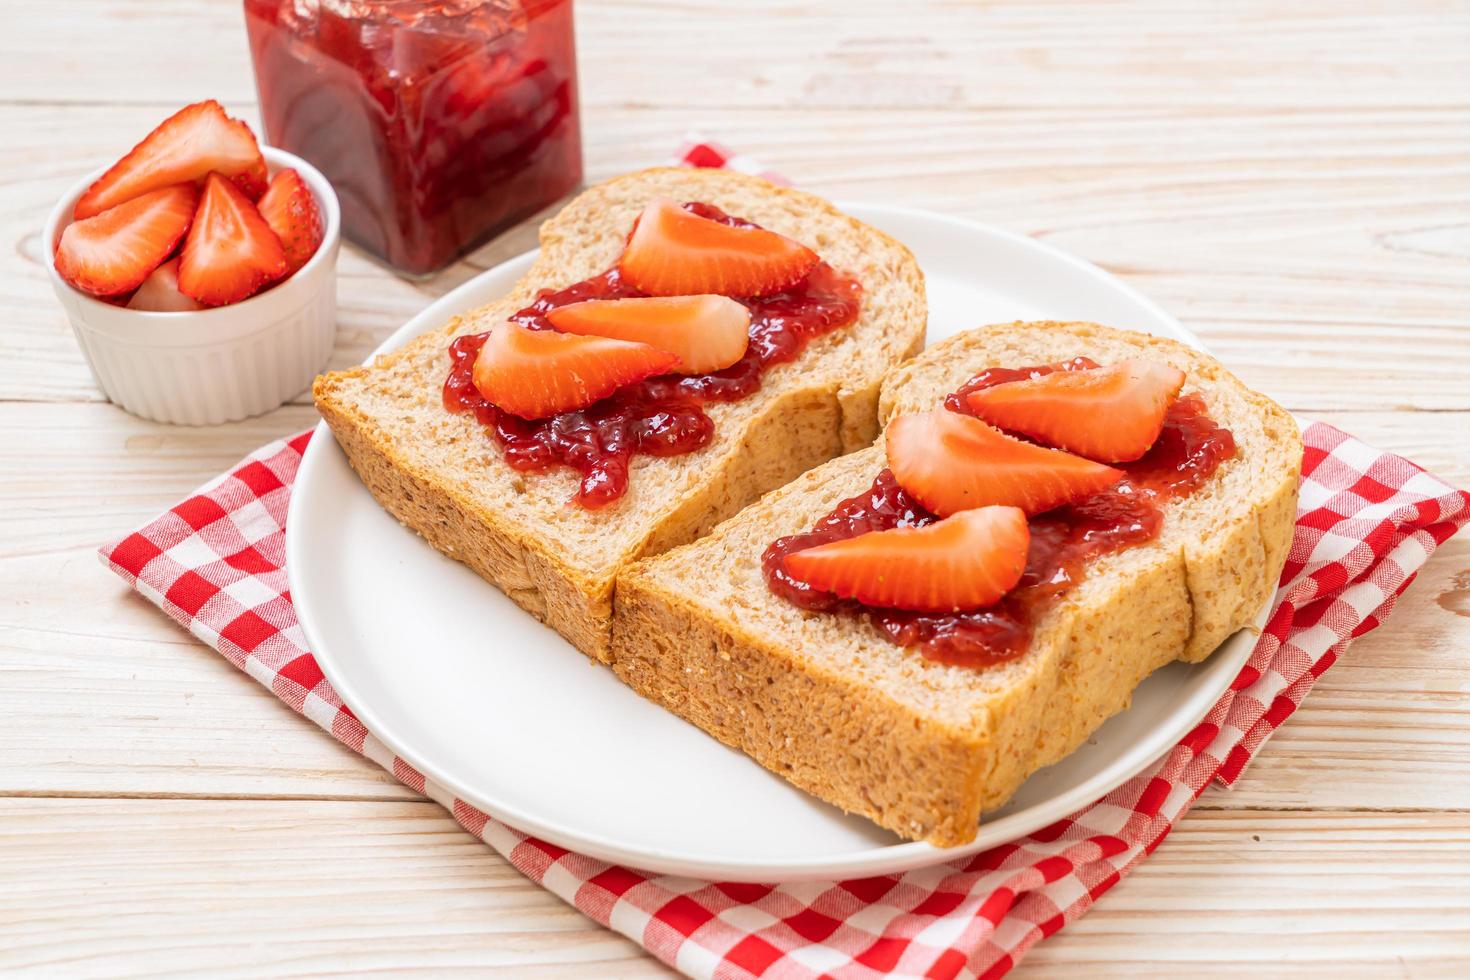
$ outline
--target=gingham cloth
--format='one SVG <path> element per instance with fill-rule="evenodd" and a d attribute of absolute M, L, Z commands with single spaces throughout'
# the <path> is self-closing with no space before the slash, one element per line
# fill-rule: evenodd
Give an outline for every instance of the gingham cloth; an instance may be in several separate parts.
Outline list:
<path fill-rule="evenodd" d="M 307 649 L 286 588 L 284 524 L 291 487 L 310 432 L 267 445 L 153 521 L 99 552 L 104 562 L 190 632 L 338 739 L 435 801 L 524 873 L 594 920 L 627 936 L 670 965 L 695 977 L 996 977 L 1006 973 L 1032 945 L 1075 919 L 1153 850 L 1212 780 L 1230 784 L 1351 639 L 1377 627 L 1432 551 L 1470 518 L 1470 497 L 1400 457 L 1376 450 L 1323 423 L 1304 428 L 1306 449 L 1298 520 L 1276 607 L 1245 668 L 1202 723 L 1161 760 L 1102 799 L 1045 829 L 976 856 L 902 874 L 846 881 L 767 885 L 721 883 L 658 875 L 611 865 L 523 835 L 437 786 L 375 739 L 338 698 Z M 683 152 L 685 163 L 720 166 L 732 163 L 730 153 L 698 142 Z"/>

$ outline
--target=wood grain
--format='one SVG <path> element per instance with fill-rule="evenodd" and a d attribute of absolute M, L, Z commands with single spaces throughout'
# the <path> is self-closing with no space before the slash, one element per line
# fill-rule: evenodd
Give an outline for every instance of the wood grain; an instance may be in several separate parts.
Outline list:
<path fill-rule="evenodd" d="M 828 196 L 931 208 L 1030 233 L 1109 268 L 1172 310 L 1248 381 L 1295 410 L 1330 421 L 1470 487 L 1470 3 L 1459 1 L 1182 4 L 1157 0 L 805 5 L 766 0 L 731 6 L 693 0 L 581 0 L 577 9 L 589 181 L 660 161 L 696 126 Z M 662 976 L 666 969 L 523 879 L 437 809 L 321 733 L 128 591 L 94 559 L 96 545 L 155 513 L 262 442 L 306 428 L 316 416 L 304 400 L 258 419 L 210 430 L 161 426 L 131 418 L 99 399 L 50 290 L 39 229 L 54 199 L 86 172 L 109 161 L 179 103 L 213 96 L 254 122 L 255 98 L 238 0 L 80 0 L 41 5 L 10 0 L 0 48 L 0 373 L 0 971 L 76 975 L 205 973 L 229 976 L 381 971 L 566 976 Z M 1470 544 L 1461 538 L 1435 555 L 1386 627 L 1355 643 L 1230 791 L 1214 788 L 1148 861 L 1078 923 L 1034 949 L 1016 976 L 1467 976 L 1470 967 Z M 423 284 L 408 284 L 344 249 L 334 367 L 354 363 L 433 298 L 535 240 L 528 226 Z"/>
<path fill-rule="evenodd" d="M 156 608 L 130 593 L 85 550 L 0 562 L 0 587 L 15 602 L 0 630 L 0 794 L 404 799 L 413 795 L 384 772 L 327 738 L 218 656 L 160 618 Z M 1353 645 L 1231 791 L 1212 789 L 1199 801 L 1202 808 L 1233 808 L 1470 809 L 1470 679 L 1466 676 L 1463 639 L 1470 614 L 1470 542 L 1455 540 L 1429 563 L 1390 624 Z M 86 624 L 75 622 L 79 603 L 89 611 Z"/>
<path fill-rule="evenodd" d="M 0 846 L 8 856 L 0 872 L 0 967 L 96 974 L 191 972 L 223 976 L 447 970 L 557 976 L 668 976 L 626 940 L 593 924 L 512 870 L 431 804 L 417 802 L 0 800 Z M 1016 976 L 1166 976 L 1204 970 L 1210 975 L 1446 976 L 1470 963 L 1470 813 L 1287 812 L 1197 813 L 1180 825 L 1140 871 L 1115 887 L 1090 914 L 1034 951 Z"/>
<path fill-rule="evenodd" d="M 423 801 L 398 803 L 138 800 L 0 800 L 0 931 L 0 970 L 29 969 L 60 974 L 245 976 L 454 969 L 532 976 L 668 975 L 629 941 L 596 925 L 525 878 L 464 832 L 437 805 Z"/>
<path fill-rule="evenodd" d="M 262 419 L 209 429 L 166 426 L 130 419 L 109 404 L 0 404 L 0 433 L 16 451 L 0 462 L 0 592 L 14 599 L 0 624 L 0 649 L 9 681 L 0 687 L 0 792 L 57 795 L 146 795 L 406 799 L 413 794 L 375 766 L 322 736 L 272 696 L 180 630 L 170 629 L 153 606 L 129 591 L 94 559 L 96 545 L 151 517 L 270 437 L 304 428 L 315 418 L 311 409 L 291 407 Z M 1207 807 L 1361 807 L 1373 809 L 1470 805 L 1470 720 L 1463 657 L 1456 644 L 1470 612 L 1470 541 L 1456 539 L 1433 558 L 1393 622 L 1412 617 L 1414 629 L 1381 629 L 1355 645 L 1232 792 L 1212 791 L 1201 803 Z M 1413 455 L 1446 477 L 1470 485 L 1470 413 L 1364 413 L 1327 417 L 1372 442 Z M 75 616 L 79 605 L 89 610 L 84 623 Z"/>
<path fill-rule="evenodd" d="M 1073 123 L 1062 110 L 873 110 L 862 115 L 801 108 L 781 113 L 722 109 L 710 115 L 711 130 L 807 186 L 839 199 L 879 201 L 941 210 L 1027 232 L 1095 261 L 1146 291 L 1204 337 L 1241 376 L 1296 410 L 1427 408 L 1470 409 L 1470 330 L 1465 330 L 1464 295 L 1470 280 L 1470 128 L 1456 110 L 1290 111 L 1268 113 L 1182 108 L 1117 111 Z M 137 138 L 159 114 L 154 106 L 68 108 L 78 130 L 58 135 L 54 108 L 21 105 L 6 112 L 19 145 L 37 147 L 0 160 L 0 235 L 16 244 L 0 257 L 0 272 L 13 287 L 0 300 L 13 357 L 0 360 L 0 398 L 67 401 L 98 398 L 49 287 L 38 230 L 52 201 L 116 147 Z M 344 249 L 339 283 L 340 335 L 333 367 L 354 364 L 429 300 L 534 240 L 526 231 L 482 250 L 434 280 L 414 285 L 393 279 L 353 251 Z M 591 180 L 655 162 L 678 145 L 690 120 L 687 112 L 615 107 L 587 119 Z M 59 161 L 54 144 L 64 137 L 71 146 Z"/>
<path fill-rule="evenodd" d="M 839 8 L 765 0 L 730 5 L 684 0 L 592 0 L 577 6 L 583 101 L 590 111 L 616 106 L 852 110 L 982 105 L 1065 107 L 1068 111 L 1167 104 L 1248 106 L 1255 108 L 1462 106 L 1470 69 L 1463 55 L 1470 33 L 1464 0 L 1342 4 L 1329 0 L 1183 5 L 1164 0 L 1100 4 L 1077 0 L 1024 3 L 848 3 Z M 240 4 L 233 2 L 70 0 L 65 5 L 12 4 L 0 100 L 55 104 L 177 103 L 212 96 L 237 102 L 254 97 Z M 146 25 L 189 43 L 170 45 L 170 65 L 161 71 L 155 44 L 117 44 L 123 36 L 147 42 Z M 99 87 L 96 55 L 107 53 L 106 84 Z"/>

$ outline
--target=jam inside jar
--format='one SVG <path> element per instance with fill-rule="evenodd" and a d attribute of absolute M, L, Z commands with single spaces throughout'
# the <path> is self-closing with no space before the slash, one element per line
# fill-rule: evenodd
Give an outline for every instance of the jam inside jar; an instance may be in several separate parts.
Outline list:
<path fill-rule="evenodd" d="M 323 172 L 340 197 L 344 234 L 358 245 L 407 276 L 428 276 L 475 246 L 558 200 L 580 184 L 582 173 L 571 0 L 243 0 L 266 138 L 272 144 L 302 156 Z"/>

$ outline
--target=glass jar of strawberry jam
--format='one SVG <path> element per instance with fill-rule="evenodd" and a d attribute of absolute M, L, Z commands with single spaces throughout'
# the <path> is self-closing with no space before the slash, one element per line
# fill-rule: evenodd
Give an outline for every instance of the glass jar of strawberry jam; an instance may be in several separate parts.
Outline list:
<path fill-rule="evenodd" d="M 480 243 L 556 201 L 580 184 L 582 170 L 571 0 L 243 0 L 267 141 L 306 158 L 328 177 L 340 198 L 344 235 L 407 276 L 428 276 Z"/>

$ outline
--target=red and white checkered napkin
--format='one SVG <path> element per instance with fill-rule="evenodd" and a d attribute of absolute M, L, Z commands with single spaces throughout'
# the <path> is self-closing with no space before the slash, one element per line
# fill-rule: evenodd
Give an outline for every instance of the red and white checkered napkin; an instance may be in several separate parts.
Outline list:
<path fill-rule="evenodd" d="M 268 445 L 140 530 L 101 550 L 103 560 L 175 620 L 326 731 L 449 809 L 461 824 L 505 856 L 515 867 L 598 922 L 617 930 L 688 975 L 719 978 L 911 975 L 929 977 L 1000 976 L 1033 944 L 1077 917 L 1155 847 L 1211 781 L 1233 782 L 1266 738 L 1287 718 L 1349 640 L 1377 627 L 1434 548 L 1470 519 L 1470 497 L 1402 458 L 1376 450 L 1323 423 L 1307 425 L 1301 508 L 1277 606 L 1245 669 L 1203 722 L 1165 758 L 1106 797 L 1042 831 L 970 858 L 902 874 L 849 881 L 769 885 L 719 883 L 656 875 L 610 865 L 525 836 L 436 786 L 374 738 L 339 700 L 306 648 L 286 587 L 284 525 L 291 487 L 310 432 Z M 684 156 L 694 163 L 722 165 L 730 156 L 709 145 L 695 145 Z"/>

